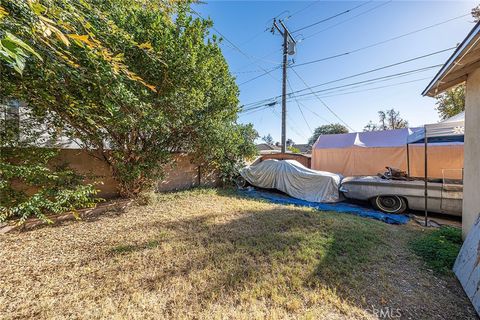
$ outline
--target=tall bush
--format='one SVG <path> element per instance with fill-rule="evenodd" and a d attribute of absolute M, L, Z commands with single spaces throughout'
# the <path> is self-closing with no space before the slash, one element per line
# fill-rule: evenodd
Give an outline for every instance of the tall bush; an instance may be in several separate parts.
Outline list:
<path fill-rule="evenodd" d="M 28 1 L 4 0 L 1 5 L 4 13 L 0 18 L 0 39 L 13 35 L 27 46 L 17 45 L 24 60 L 19 71 L 18 64 L 5 60 L 0 65 L 0 96 L 22 100 L 37 114 L 50 114 L 53 124 L 69 136 L 81 141 L 84 148 L 98 150 L 110 166 L 123 196 L 136 196 L 164 175 L 164 166 L 169 163 L 173 152 L 185 152 L 193 154 L 199 163 L 226 172 L 243 158 L 254 155 L 253 141 L 256 134 L 252 127 L 237 124 L 238 102 L 238 89 L 220 49 L 218 37 L 208 34 L 212 21 L 193 17 L 187 2 L 144 0 L 52 0 Z"/>

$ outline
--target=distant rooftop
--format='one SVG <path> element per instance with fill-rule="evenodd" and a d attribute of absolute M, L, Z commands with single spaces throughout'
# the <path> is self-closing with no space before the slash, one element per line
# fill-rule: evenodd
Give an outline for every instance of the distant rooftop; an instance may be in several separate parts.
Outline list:
<path fill-rule="evenodd" d="M 260 153 L 261 154 L 279 153 L 281 152 L 281 148 L 280 146 L 272 145 L 265 143 L 260 143 L 262 144 L 257 144 L 256 146 Z M 300 153 L 304 154 L 308 154 L 311 153 L 311 147 L 307 144 L 293 144 L 292 147 L 300 150 Z M 289 153 L 288 150 L 287 153 Z"/>
<path fill-rule="evenodd" d="M 277 150 L 281 150 L 281 148 L 274 145 L 269 144 L 265 143 L 260 143 L 262 144 L 257 144 L 256 146 L 259 151 Z"/>

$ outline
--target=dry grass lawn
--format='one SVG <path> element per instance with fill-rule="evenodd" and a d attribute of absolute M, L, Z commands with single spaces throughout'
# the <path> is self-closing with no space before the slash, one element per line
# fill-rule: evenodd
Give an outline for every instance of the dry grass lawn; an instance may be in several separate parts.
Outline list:
<path fill-rule="evenodd" d="M 151 205 L 132 207 L 123 212 L 112 212 L 87 221 L 65 223 L 61 225 L 0 236 L 0 319 L 28 318 L 43 319 L 49 318 L 178 319 L 188 318 L 201 319 L 294 319 L 377 319 L 378 310 L 409 319 L 471 319 L 476 317 L 460 286 L 452 275 L 435 275 L 407 248 L 407 241 L 422 234 L 421 229 L 412 225 L 394 226 L 345 214 L 318 212 L 311 209 L 277 205 L 236 196 L 233 192 L 210 189 L 198 189 L 190 191 L 158 195 Z"/>

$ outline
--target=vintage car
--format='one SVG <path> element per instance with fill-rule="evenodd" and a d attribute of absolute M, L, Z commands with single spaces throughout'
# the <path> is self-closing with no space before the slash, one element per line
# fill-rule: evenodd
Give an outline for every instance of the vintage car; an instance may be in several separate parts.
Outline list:
<path fill-rule="evenodd" d="M 245 167 L 240 170 L 241 180 L 237 181 L 237 185 L 244 187 L 246 182 L 247 183 L 260 188 L 273 189 L 281 191 L 295 198 L 313 202 L 322 202 L 329 203 L 341 201 L 342 199 L 339 189 L 342 178 L 341 175 L 332 173 L 313 170 L 305 167 L 295 160 L 267 160 Z"/>
<path fill-rule="evenodd" d="M 397 180 L 387 179 L 377 176 L 364 176 L 362 177 L 348 177 L 343 179 L 340 190 L 346 198 L 350 199 L 370 201 L 375 208 L 386 213 L 390 213 L 399 214 L 404 212 L 408 209 L 415 210 L 425 210 L 424 181 L 420 179 L 414 180 Z M 463 185 L 459 183 L 445 183 L 442 181 L 428 182 L 428 211 L 453 215 L 461 216 L 462 212 Z"/>

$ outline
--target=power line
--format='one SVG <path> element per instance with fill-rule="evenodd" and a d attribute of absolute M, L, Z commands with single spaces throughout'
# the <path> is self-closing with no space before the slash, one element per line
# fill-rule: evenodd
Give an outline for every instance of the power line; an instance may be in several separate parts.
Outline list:
<path fill-rule="evenodd" d="M 308 62 L 295 65 L 294 67 L 296 67 L 313 63 L 316 63 L 337 58 L 368 49 L 374 47 L 396 40 L 413 34 L 433 28 L 455 20 L 471 15 L 469 14 L 465 14 L 463 15 L 457 16 L 428 26 L 403 34 L 384 40 L 365 46 L 346 52 L 318 59 Z M 268 74 L 264 73 L 244 82 L 246 83 L 255 80 Z M 272 71 L 276 70 L 278 68 L 273 68 L 269 70 Z M 257 71 L 261 72 L 262 70 Z"/>
<path fill-rule="evenodd" d="M 268 70 L 261 74 L 247 80 L 237 85 L 239 85 L 240 86 L 248 83 L 264 76 L 268 74 L 273 71 L 274 71 L 282 67 L 280 66 L 278 66 Z"/>
<path fill-rule="evenodd" d="M 446 20 L 442 21 L 438 23 L 425 27 L 403 34 L 384 40 L 368 45 L 346 52 L 318 59 L 308 62 L 296 65 L 294 66 L 300 66 L 306 64 L 315 63 L 324 61 L 340 57 L 354 53 L 374 47 L 396 40 L 416 33 L 438 26 L 470 15 L 471 14 L 465 14 Z"/>
<path fill-rule="evenodd" d="M 246 115 L 254 113 L 260 111 L 264 110 L 271 107 L 272 108 L 274 108 L 276 104 L 277 103 L 270 105 L 265 105 L 254 108 L 247 110 L 243 110 L 238 113 L 241 115 Z"/>
<path fill-rule="evenodd" d="M 273 18 L 270 20 L 273 21 L 275 19 L 279 19 L 281 15 L 282 16 L 284 13 L 288 13 L 291 11 L 287 10 L 285 10 L 283 11 L 278 14 Z M 287 17 L 288 19 L 288 16 Z"/>
<path fill-rule="evenodd" d="M 253 70 L 237 71 L 233 71 L 230 73 L 235 74 L 246 74 L 255 73 L 262 72 L 262 70 L 260 69 L 255 69 L 257 70 Z"/>
<path fill-rule="evenodd" d="M 254 61 L 252 57 L 241 49 L 234 43 L 225 36 L 217 29 L 213 26 L 212 25 L 212 29 L 216 32 L 224 39 L 234 48 L 240 53 L 246 57 L 250 60 Z M 257 64 L 257 66 L 265 72 L 265 73 L 270 75 L 274 80 L 279 81 L 269 73 L 272 71 L 268 71 L 260 65 Z M 202 19 L 204 19 L 199 13 L 192 9 L 192 12 Z M 257 63 L 255 62 L 254 62 L 255 64 Z"/>
<path fill-rule="evenodd" d="M 281 68 L 283 66 L 278 66 L 274 68 L 273 68 L 268 71 L 265 71 L 265 73 L 263 73 L 252 78 L 238 84 L 240 86 L 248 83 L 255 80 L 268 74 L 273 71 Z M 275 80 L 277 80 L 276 78 Z"/>
<path fill-rule="evenodd" d="M 392 74 L 375 78 L 360 81 L 339 86 L 315 91 L 318 93 L 337 89 L 342 88 L 364 84 L 369 84 L 372 82 L 377 82 L 386 81 L 394 78 L 406 76 L 416 73 L 426 71 L 441 66 L 441 64 L 437 64 L 432 66 L 419 68 L 402 72 Z M 278 96 L 273 97 L 246 104 L 242 106 L 243 108 L 247 107 L 246 111 L 247 110 L 256 106 L 262 106 L 277 103 L 275 102 L 271 102 L 278 98 Z M 301 97 L 311 95 L 310 93 L 306 93 L 296 97 Z"/>
<path fill-rule="evenodd" d="M 370 88 L 361 90 L 352 91 L 336 94 L 330 94 L 323 96 L 319 96 L 322 98 L 326 98 L 330 97 L 347 95 L 352 94 L 369 91 L 376 90 L 384 88 L 396 86 L 406 84 L 422 81 L 429 79 L 431 79 L 431 77 L 426 77 L 424 78 L 416 79 L 403 82 L 400 82 L 387 85 Z M 248 114 L 260 111 L 265 109 L 265 107 L 257 107 L 256 109 L 246 113 L 244 114 Z M 313 113 L 319 117 L 320 117 L 317 113 Z M 307 108 L 307 110 L 313 112 L 313 111 Z M 328 123 L 324 118 L 320 118 L 322 119 Z"/>
<path fill-rule="evenodd" d="M 346 90 L 350 90 L 351 88 L 355 88 L 367 86 L 378 83 L 389 81 L 393 79 L 400 78 L 427 71 L 437 68 L 442 65 L 441 64 L 432 66 L 418 69 L 411 71 L 409 71 L 383 77 L 380 77 L 352 83 L 340 86 L 333 87 L 325 89 L 314 91 L 317 93 L 324 93 L 329 94 L 337 92 L 341 92 Z M 307 97 L 312 94 L 306 93 L 296 97 Z"/>
<path fill-rule="evenodd" d="M 470 16 L 470 14 L 463 14 L 428 26 L 405 33 L 388 39 L 384 40 L 368 45 L 342 53 L 322 58 L 316 60 L 316 62 L 320 62 L 337 58 L 352 54 L 361 51 L 384 44 L 398 39 L 430 29 L 447 23 L 455 20 Z M 255 73 L 262 72 L 262 69 L 257 69 L 257 70 L 233 72 L 231 72 L 237 74 L 248 73 Z M 257 59 L 257 60 L 261 60 L 264 58 L 268 57 L 272 54 L 277 52 L 280 50 L 275 50 L 267 55 Z M 276 67 L 269 70 L 272 71 L 276 70 Z M 252 81 L 260 77 L 255 77 L 255 79 L 250 79 Z M 264 73 L 262 76 L 266 75 L 268 73 Z M 249 64 L 249 66 L 253 64 Z"/>
<path fill-rule="evenodd" d="M 341 93 L 350 90 L 362 87 L 369 86 L 374 84 L 387 82 L 391 80 L 404 77 L 414 75 L 412 74 L 420 73 L 432 70 L 434 68 L 426 68 L 417 72 L 413 72 L 403 75 L 392 77 L 388 79 L 383 80 L 371 81 L 363 83 L 357 84 L 358 83 L 353 83 L 347 86 L 336 87 L 320 90 L 314 92 L 322 94 L 321 97 L 326 97 L 332 94 Z M 307 93 L 300 96 L 297 95 L 297 98 L 301 98 L 298 100 L 310 100 L 313 98 L 308 98 L 313 94 Z M 435 66 L 437 69 L 440 65 Z"/>
<path fill-rule="evenodd" d="M 321 96 L 321 98 L 326 98 L 330 97 L 347 95 L 357 93 L 375 90 L 390 87 L 406 84 L 422 81 L 429 79 L 431 79 L 431 77 L 422 77 L 424 78 L 415 79 L 407 81 L 395 83 L 387 85 L 370 88 L 365 89 L 361 90 L 351 91 L 341 93 L 324 95 L 325 96 Z"/>
<path fill-rule="evenodd" d="M 390 1 L 380 3 L 380 4 L 367 10 L 360 13 L 350 18 L 346 19 L 328 27 L 323 29 L 308 36 L 303 39 L 305 40 L 330 29 L 347 22 L 352 20 L 360 16 L 368 13 L 388 4 L 392 2 L 394 0 L 388 0 Z"/>
<path fill-rule="evenodd" d="M 389 0 L 391 1 L 384 2 L 368 10 L 356 15 L 353 17 L 349 19 L 342 21 L 338 23 L 309 36 L 306 38 L 302 40 L 304 40 L 321 32 L 325 31 L 338 25 L 349 21 L 356 18 L 357 17 L 372 11 L 382 6 L 387 4 L 393 0 Z M 283 49 L 278 49 L 276 50 L 271 52 L 263 57 L 264 58 L 268 57 L 275 53 L 282 50 Z M 286 20 L 292 17 L 295 13 L 286 18 L 285 20 Z M 244 66 L 245 68 L 253 64 L 249 64 L 245 66 Z M 311 6 L 310 5 L 304 8 L 305 9 L 306 9 Z M 283 12 L 276 16 L 276 19 L 279 15 L 280 16 Z M 370 0 L 366 3 L 371 2 Z M 321 1 L 316 1 L 319 2 Z"/>
<path fill-rule="evenodd" d="M 292 69 L 292 70 L 296 75 L 311 92 L 325 107 L 326 108 L 339 120 L 350 129 L 353 131 L 355 131 L 349 125 L 332 110 L 319 96 L 315 93 L 311 87 L 309 87 L 305 80 L 295 71 L 297 70 Z"/>
<path fill-rule="evenodd" d="M 265 30 L 258 33 L 246 40 L 240 43 L 242 44 L 239 45 L 243 45 L 242 46 L 246 44 L 251 42 L 256 39 L 260 36 L 267 31 L 269 30 L 267 29 L 265 29 Z"/>
<path fill-rule="evenodd" d="M 314 88 L 333 83 L 345 80 L 363 75 L 371 73 L 401 65 L 407 63 L 422 59 L 438 54 L 455 49 L 457 47 L 452 47 L 445 49 L 441 50 L 430 53 L 405 60 L 384 66 L 372 69 L 359 73 L 341 78 L 322 83 L 312 86 L 310 88 Z M 309 89 L 306 88 L 304 89 L 298 90 L 293 93 L 296 93 L 302 92 Z M 293 69 L 293 65 L 291 68 Z"/>
<path fill-rule="evenodd" d="M 390 75 L 371 79 L 357 82 L 345 85 L 335 87 L 327 89 L 320 90 L 314 91 L 317 93 L 321 92 L 330 91 L 334 89 L 337 89 L 349 86 L 372 82 L 374 81 L 378 82 L 378 80 L 384 80 L 394 78 L 401 76 L 411 75 L 412 74 L 429 70 L 436 68 L 442 65 L 443 64 L 436 64 L 438 65 L 434 65 L 426 67 L 416 69 L 404 72 L 397 73 L 393 75 Z M 300 97 L 305 96 L 310 94 L 300 94 L 302 95 L 297 95 L 297 97 Z M 309 90 L 307 87 L 306 89 L 302 89 L 305 90 Z M 312 88 L 314 87 L 309 87 Z"/>
<path fill-rule="evenodd" d="M 304 121 L 311 133 L 313 134 L 313 131 L 310 126 L 303 112 L 303 111 L 300 106 L 301 103 L 298 101 L 295 95 L 293 95 L 293 97 L 295 100 L 298 108 L 301 114 Z M 287 79 L 288 86 L 291 88 L 289 89 L 293 91 L 293 89 L 289 80 Z"/>
<path fill-rule="evenodd" d="M 320 3 L 320 1 L 318 0 L 316 1 L 314 1 L 301 9 L 296 11 L 285 18 L 285 20 L 291 19 L 294 16 L 301 12 L 302 12 L 316 4 Z"/>
<path fill-rule="evenodd" d="M 304 108 L 311 112 L 313 114 L 326 123 L 329 124 L 332 122 L 330 121 L 329 121 L 325 118 L 322 116 L 321 116 L 313 110 L 306 106 L 307 105 L 302 104 Z"/>
<path fill-rule="evenodd" d="M 322 30 L 306 38 L 304 38 L 304 40 L 308 38 L 321 32 L 325 31 L 338 25 L 346 22 L 356 18 L 357 17 L 372 11 L 380 7 L 389 3 L 394 0 L 390 0 L 390 1 L 385 2 L 359 14 L 358 14 L 351 18 L 338 23 L 333 25 L 330 27 Z M 244 82 L 246 83 L 255 80 L 268 74 L 269 74 L 271 77 L 270 72 L 276 69 L 271 69 L 268 71 L 263 69 L 264 73 L 264 74 L 258 76 L 248 80 Z M 270 55 L 279 51 L 281 50 L 276 50 L 265 56 L 266 57 L 270 56 Z M 363 5 L 372 1 L 368 1 L 368 2 L 360 5 Z"/>
<path fill-rule="evenodd" d="M 252 110 L 242 111 L 240 114 L 240 116 L 246 116 L 251 114 L 254 113 L 265 110 L 265 109 L 270 107 L 274 107 L 274 105 L 270 106 L 264 106 L 260 108 L 258 107 Z M 300 105 L 304 108 L 309 111 L 314 115 L 327 124 L 331 123 L 333 122 L 329 121 L 320 115 L 310 108 L 299 101 Z"/>
<path fill-rule="evenodd" d="M 258 60 L 260 60 L 271 56 L 275 53 L 279 52 L 280 51 L 284 49 L 277 49 L 273 51 L 272 51 L 266 55 L 263 56 L 257 59 Z M 250 63 L 248 64 L 244 65 L 238 69 L 241 70 L 245 68 L 249 67 L 253 65 L 256 65 L 256 63 Z M 235 71 L 234 73 L 236 73 Z"/>
<path fill-rule="evenodd" d="M 438 51 L 418 57 L 414 58 L 415 59 L 419 59 L 427 57 L 441 53 L 452 50 L 456 48 L 456 46 L 454 47 L 452 47 Z M 320 62 L 325 60 L 325 58 L 321 58 L 323 59 L 318 59 L 311 61 L 306 62 L 290 66 L 290 68 L 295 68 L 301 66 L 307 65 Z M 410 61 L 408 60 L 405 61 L 408 62 Z M 401 63 L 405 63 L 406 62 L 401 62 Z M 411 61 L 413 61 L 412 59 Z"/>
<path fill-rule="evenodd" d="M 315 91 L 317 93 L 325 92 L 348 87 L 363 85 L 368 85 L 377 82 L 382 82 L 390 80 L 394 78 L 402 77 L 421 72 L 427 71 L 438 67 L 442 64 L 432 65 L 433 66 L 424 67 L 406 71 L 369 79 L 334 87 L 324 89 Z M 267 106 L 272 106 L 276 104 L 278 96 L 270 98 L 247 104 L 242 106 L 242 111 L 246 111 L 251 110 L 255 108 Z M 301 95 L 296 95 L 297 98 L 312 95 L 311 93 L 306 93 Z M 294 94 L 299 91 L 293 91 Z"/>
<path fill-rule="evenodd" d="M 414 30 L 410 32 L 393 37 L 382 41 L 353 50 L 348 53 L 352 53 L 356 52 L 370 48 L 395 40 L 426 30 L 455 20 L 468 16 L 470 16 L 470 14 L 465 14 L 459 16 L 442 21 L 441 22 L 418 29 Z"/>
<path fill-rule="evenodd" d="M 263 31 L 259 32 L 248 39 L 240 43 L 240 45 L 244 45 L 254 40 L 260 36 L 261 35 L 270 30 L 270 27 L 268 26 L 271 22 L 271 19 L 269 19 L 266 21 L 265 28 Z"/>
<path fill-rule="evenodd" d="M 306 134 L 300 132 L 294 127 L 289 124 L 289 122 L 293 122 L 291 118 L 289 116 L 289 120 L 290 120 L 287 124 L 287 125 L 293 132 L 302 137 L 308 140 L 308 137 L 304 135 Z M 281 114 L 280 116 L 273 108 L 271 109 L 270 109 L 277 117 L 281 118 Z"/>
<path fill-rule="evenodd" d="M 278 64 L 278 61 L 277 61 L 266 59 L 263 57 L 259 57 L 250 54 L 249 56 L 251 60 L 256 62 L 260 61 L 265 62 L 271 64 Z M 261 70 L 260 68 L 260 71 L 262 71 L 266 69 Z M 255 64 L 257 63 L 252 63 Z"/>
<path fill-rule="evenodd" d="M 343 15 L 348 13 L 369 3 L 373 1 L 374 0 L 370 0 L 354 7 L 344 11 L 331 16 L 323 19 L 314 23 L 308 25 L 295 30 L 291 33 L 295 33 L 306 29 L 317 25 Z"/>
<path fill-rule="evenodd" d="M 454 47 L 450 48 L 438 51 L 428 54 L 409 59 L 396 63 L 381 67 L 370 70 L 353 75 L 345 77 L 335 80 L 322 83 L 314 86 L 308 87 L 304 89 L 298 90 L 293 93 L 297 93 L 302 92 L 306 90 L 310 90 L 311 92 L 312 88 L 314 88 L 333 83 L 356 77 L 374 72 L 389 68 L 396 66 L 414 61 L 428 57 L 451 50 L 455 49 L 457 47 Z M 292 67 L 291 69 L 295 72 L 295 71 Z"/>
<path fill-rule="evenodd" d="M 431 66 L 412 70 L 395 74 L 366 80 L 352 83 L 340 86 L 333 87 L 325 89 L 319 90 L 314 91 L 315 94 L 322 93 L 330 94 L 333 92 L 339 92 L 347 90 L 350 88 L 356 88 L 370 85 L 376 83 L 388 81 L 396 78 L 403 77 L 422 72 L 428 71 L 441 66 L 441 64 Z M 311 93 L 305 93 L 297 96 L 297 98 L 305 97 L 313 95 Z"/>

